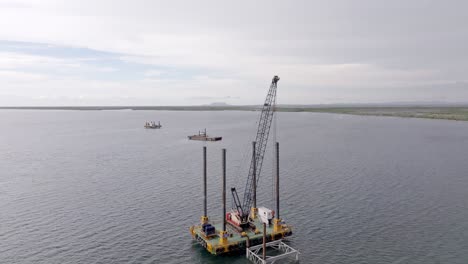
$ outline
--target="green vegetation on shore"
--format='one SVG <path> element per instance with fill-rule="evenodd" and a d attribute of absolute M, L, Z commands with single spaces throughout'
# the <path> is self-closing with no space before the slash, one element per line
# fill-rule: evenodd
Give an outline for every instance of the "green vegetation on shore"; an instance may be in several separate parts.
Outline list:
<path fill-rule="evenodd" d="M 317 106 L 279 106 L 276 111 L 285 112 L 310 112 L 325 113 L 346 114 L 357 115 L 380 116 L 387 116 L 411 118 L 419 118 L 440 119 L 464 121 L 468 121 L 468 106 L 426 106 L 422 107 L 402 106 L 383 107 L 377 106 L 368 106 L 364 107 L 360 106 L 339 107 Z M 0 109 L 47 110 L 155 110 L 178 111 L 252 111 L 259 110 L 261 106 L 113 106 L 107 107 L 93 106 L 91 107 L 0 107 Z"/>
<path fill-rule="evenodd" d="M 315 112 L 330 113 L 345 114 L 378 116 L 388 116 L 410 118 L 417 118 L 440 119 L 464 121 L 468 121 L 468 107 L 344 107 L 342 108 L 306 108 L 301 111 Z"/>

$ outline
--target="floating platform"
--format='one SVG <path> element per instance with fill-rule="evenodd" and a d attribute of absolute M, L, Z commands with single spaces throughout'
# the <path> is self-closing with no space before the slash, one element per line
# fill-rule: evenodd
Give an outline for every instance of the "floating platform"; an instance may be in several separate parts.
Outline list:
<path fill-rule="evenodd" d="M 206 129 L 203 131 L 198 131 L 200 132 L 196 135 L 194 135 L 188 136 L 189 141 L 190 140 L 207 141 L 221 141 L 222 139 L 222 137 L 215 137 L 207 136 Z"/>
<path fill-rule="evenodd" d="M 207 141 L 221 141 L 222 139 L 222 137 L 213 137 L 205 136 L 195 135 L 191 135 L 193 136 L 188 136 L 189 141 L 190 140 Z"/>
<path fill-rule="evenodd" d="M 161 129 L 162 126 L 145 125 L 144 128 L 149 129 Z"/>
<path fill-rule="evenodd" d="M 278 240 L 272 242 L 266 243 L 265 248 L 266 250 L 264 254 L 263 249 L 263 245 L 254 246 L 247 249 L 246 254 L 247 259 L 256 264 L 263 264 L 274 263 L 279 260 L 290 259 L 294 257 L 295 261 L 299 261 L 299 251 L 298 251 L 286 244 L 282 240 Z M 276 253 L 270 255 L 268 253 Z"/>
<path fill-rule="evenodd" d="M 227 233 L 223 239 L 222 234 L 222 222 L 217 223 L 209 222 L 209 223 L 216 228 L 216 234 L 207 237 L 202 230 L 202 226 L 200 225 L 191 226 L 190 231 L 192 238 L 205 248 L 210 253 L 214 255 L 235 254 L 245 254 L 247 248 L 258 245 L 262 245 L 263 241 L 263 224 L 257 216 L 257 219 L 252 222 L 256 228 L 255 229 L 251 228 L 240 233 L 235 227 L 230 224 L 226 224 L 226 229 Z M 292 227 L 281 222 L 276 225 L 272 224 L 266 226 L 266 242 L 277 241 L 292 235 Z"/>
<path fill-rule="evenodd" d="M 155 122 L 146 122 L 144 126 L 144 128 L 149 129 L 160 129 L 162 126 L 159 121 L 157 125 Z"/>

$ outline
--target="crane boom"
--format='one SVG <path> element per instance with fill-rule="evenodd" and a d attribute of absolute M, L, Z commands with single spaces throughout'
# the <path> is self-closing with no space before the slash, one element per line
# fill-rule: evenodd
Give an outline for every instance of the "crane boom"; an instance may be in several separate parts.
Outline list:
<path fill-rule="evenodd" d="M 243 199 L 242 209 L 239 213 L 243 222 L 247 221 L 250 210 L 253 200 L 253 180 L 254 171 L 255 169 L 256 181 L 258 183 L 261 171 L 269 134 L 273 118 L 273 114 L 275 110 L 276 99 L 277 83 L 280 79 L 278 76 L 274 76 L 271 83 L 267 96 L 263 105 L 258 125 L 256 137 L 255 158 L 253 155 L 251 162 L 246 185 L 245 187 Z"/>

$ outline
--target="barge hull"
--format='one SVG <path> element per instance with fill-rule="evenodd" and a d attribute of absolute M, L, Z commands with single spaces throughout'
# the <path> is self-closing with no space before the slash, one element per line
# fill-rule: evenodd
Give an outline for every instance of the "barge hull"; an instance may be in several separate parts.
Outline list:
<path fill-rule="evenodd" d="M 209 137 L 194 135 L 196 136 L 188 136 L 189 141 L 190 140 L 207 141 L 218 141 L 222 140 L 222 137 Z"/>
<path fill-rule="evenodd" d="M 204 234 L 200 225 L 190 227 L 190 231 L 192 238 L 205 248 L 210 253 L 213 255 L 243 254 L 247 248 L 257 245 L 261 245 L 263 242 L 263 232 L 255 232 L 252 230 L 248 230 L 244 231 L 247 236 L 242 236 L 240 232 L 236 231 L 233 227 L 228 224 L 228 236 L 226 241 L 222 241 L 219 233 L 222 229 L 222 223 L 210 223 L 217 229 L 217 236 L 206 237 Z M 292 235 L 292 227 L 284 224 L 279 230 L 275 230 L 273 225 L 266 226 L 266 242 L 276 241 Z M 255 224 L 257 230 L 263 230 L 262 222 L 258 220 L 253 223 Z"/>

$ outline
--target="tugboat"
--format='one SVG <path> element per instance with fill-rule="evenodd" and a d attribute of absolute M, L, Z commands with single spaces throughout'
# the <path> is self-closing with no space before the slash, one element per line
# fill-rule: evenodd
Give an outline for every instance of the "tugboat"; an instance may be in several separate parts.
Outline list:
<path fill-rule="evenodd" d="M 146 122 L 144 126 L 144 128 L 149 129 L 160 129 L 162 126 L 158 120 L 158 124 L 157 124 L 153 121 L 149 121 L 151 122 Z"/>
<path fill-rule="evenodd" d="M 209 141 L 218 141 L 222 140 L 222 137 L 212 137 L 208 136 L 206 132 L 206 128 L 205 127 L 204 131 L 198 131 L 200 132 L 196 135 L 194 135 L 188 136 L 189 141 L 190 140 Z"/>

